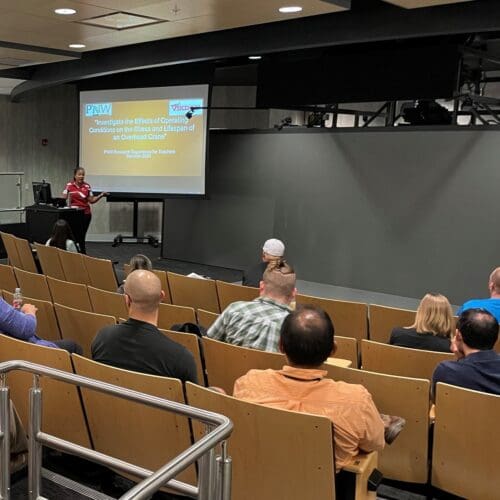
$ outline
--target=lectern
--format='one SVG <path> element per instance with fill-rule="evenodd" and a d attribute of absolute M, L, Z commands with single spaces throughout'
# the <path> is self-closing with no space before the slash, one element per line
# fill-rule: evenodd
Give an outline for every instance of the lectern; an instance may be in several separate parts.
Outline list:
<path fill-rule="evenodd" d="M 26 207 L 26 217 L 27 233 L 29 241 L 45 244 L 51 235 L 54 224 L 57 220 L 62 219 L 66 220 L 71 228 L 76 241 L 80 247 L 84 238 L 83 221 L 83 210 L 75 208 L 59 208 L 48 205 L 39 204 Z"/>

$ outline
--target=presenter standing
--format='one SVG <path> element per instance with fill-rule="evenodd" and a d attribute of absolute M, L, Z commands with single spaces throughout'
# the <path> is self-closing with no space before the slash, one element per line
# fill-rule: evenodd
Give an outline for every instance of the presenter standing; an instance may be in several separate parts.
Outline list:
<path fill-rule="evenodd" d="M 74 170 L 74 175 L 73 180 L 67 184 L 62 194 L 63 199 L 69 199 L 68 205 L 73 208 L 78 208 L 83 210 L 83 225 L 81 237 L 78 242 L 82 253 L 86 254 L 86 249 L 85 244 L 86 234 L 90 224 L 92 215 L 90 205 L 97 202 L 110 193 L 104 192 L 100 193 L 98 196 L 94 196 L 90 185 L 85 182 L 85 170 L 81 167 L 76 167 Z"/>

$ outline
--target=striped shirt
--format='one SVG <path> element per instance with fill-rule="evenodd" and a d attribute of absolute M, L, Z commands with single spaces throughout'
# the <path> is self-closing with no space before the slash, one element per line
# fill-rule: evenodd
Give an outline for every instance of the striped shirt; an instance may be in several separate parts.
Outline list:
<path fill-rule="evenodd" d="M 287 305 L 263 296 L 249 302 L 245 301 L 234 302 L 227 307 L 208 330 L 207 336 L 213 339 L 245 347 L 274 352 L 278 352 L 281 325 L 286 316 L 291 312 L 291 308 Z"/>

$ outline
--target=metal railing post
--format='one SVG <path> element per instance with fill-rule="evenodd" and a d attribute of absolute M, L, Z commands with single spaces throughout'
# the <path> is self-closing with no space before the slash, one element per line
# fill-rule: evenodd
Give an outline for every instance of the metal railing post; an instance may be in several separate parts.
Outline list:
<path fill-rule="evenodd" d="M 218 486 L 219 490 L 218 493 L 219 497 L 218 500 L 231 500 L 231 489 L 232 459 L 228 456 L 227 451 L 227 442 L 223 441 L 221 444 L 221 455 L 217 457 L 218 473 Z"/>
<path fill-rule="evenodd" d="M 6 375 L 1 373 L 0 378 L 0 434 L 1 438 L 0 453 L 0 494 L 2 500 L 8 500 L 10 497 L 10 410 L 10 402 L 9 389 L 6 385 Z"/>
<path fill-rule="evenodd" d="M 215 448 L 211 448 L 206 454 L 202 456 L 199 462 L 199 500 L 215 500 L 217 489 L 217 468 L 215 452 Z M 205 434 L 209 434 L 213 430 L 213 426 L 209 424 L 205 424 Z"/>
<path fill-rule="evenodd" d="M 40 497 L 41 481 L 42 450 L 42 446 L 37 438 L 38 434 L 41 430 L 42 404 L 42 391 L 39 385 L 39 375 L 34 375 L 33 379 L 34 381 L 33 386 L 30 390 L 30 408 L 29 431 L 29 457 L 28 470 L 29 496 L 31 500 L 36 500 Z"/>

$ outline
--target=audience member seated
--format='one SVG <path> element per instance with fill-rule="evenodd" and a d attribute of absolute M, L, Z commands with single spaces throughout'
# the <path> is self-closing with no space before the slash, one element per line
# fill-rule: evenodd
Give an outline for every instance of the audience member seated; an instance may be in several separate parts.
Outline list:
<path fill-rule="evenodd" d="M 262 261 L 252 267 L 245 270 L 243 274 L 242 283 L 244 286 L 258 287 L 263 278 L 263 274 L 270 262 L 278 262 L 282 260 L 284 255 L 285 247 L 282 241 L 273 238 L 266 241 L 263 246 L 261 260 Z"/>
<path fill-rule="evenodd" d="M 63 219 L 58 219 L 55 223 L 53 227 L 53 231 L 51 237 L 46 241 L 46 246 L 53 246 L 61 249 L 67 251 L 77 253 L 78 251 L 77 245 L 74 240 L 75 240 L 71 228 L 67 222 L 67 221 Z"/>
<path fill-rule="evenodd" d="M 233 395 L 237 398 L 271 407 L 326 416 L 334 423 L 335 459 L 337 472 L 347 464 L 361 451 L 369 452 L 382 449 L 384 445 L 384 424 L 368 391 L 360 385 L 339 382 L 326 378 L 327 372 L 320 369 L 323 362 L 335 352 L 334 327 L 328 315 L 320 309 L 310 306 L 303 306 L 286 317 L 281 330 L 280 349 L 286 356 L 288 364 L 281 370 L 251 370 L 235 382 Z"/>
<path fill-rule="evenodd" d="M 125 298 L 129 313 L 129 319 L 124 323 L 117 325 L 106 326 L 99 331 L 91 344 L 92 358 L 96 361 L 124 369 L 150 374 L 170 377 L 197 383 L 197 375 L 195 362 L 192 354 L 184 347 L 166 337 L 157 329 L 159 305 L 164 295 L 159 278 L 149 270 L 135 270 L 129 274 L 125 283 Z"/>
<path fill-rule="evenodd" d="M 129 273 L 135 270 L 140 270 L 140 269 L 152 271 L 152 264 L 150 259 L 146 256 L 142 254 L 136 254 L 130 259 L 129 264 L 130 268 Z M 118 288 L 116 292 L 123 294 L 124 292 L 125 278 Z"/>
<path fill-rule="evenodd" d="M 22 340 L 39 345 L 64 349 L 71 353 L 82 354 L 83 350 L 78 344 L 71 340 L 65 340 L 49 341 L 39 338 L 36 334 L 37 321 L 36 316 L 37 308 L 31 304 L 24 304 L 20 310 L 14 308 L 4 300 L 0 298 L 0 333 Z"/>
<path fill-rule="evenodd" d="M 433 391 L 437 382 L 441 382 L 483 392 L 500 395 L 500 357 L 493 349 L 499 333 L 499 324 L 495 317 L 484 309 L 468 309 L 461 314 L 458 320 L 456 332 L 452 342 L 451 348 L 457 357 L 457 361 L 443 361 L 436 368 L 433 375 Z"/>
<path fill-rule="evenodd" d="M 500 267 L 496 267 L 490 275 L 488 283 L 488 288 L 490 296 L 489 298 L 481 299 L 473 299 L 466 302 L 461 306 L 457 312 L 459 316 L 463 311 L 474 308 L 483 308 L 490 312 L 496 318 L 499 323 L 500 321 Z"/>
<path fill-rule="evenodd" d="M 290 303 L 294 299 L 296 291 L 295 286 L 296 276 L 292 267 L 282 261 L 280 262 L 271 262 L 264 273 L 263 279 L 260 283 L 260 296 L 252 301 L 240 301 L 232 303 L 225 309 L 208 330 L 207 336 L 214 339 L 245 347 L 255 348 L 260 350 L 277 352 L 281 325 L 285 317 L 291 312 Z"/>
<path fill-rule="evenodd" d="M 450 352 L 450 339 L 454 329 L 452 308 L 447 298 L 440 294 L 427 293 L 422 299 L 417 310 L 415 321 L 411 326 L 394 328 L 391 333 L 390 344 L 397 346 L 410 348 L 443 352 Z"/>

